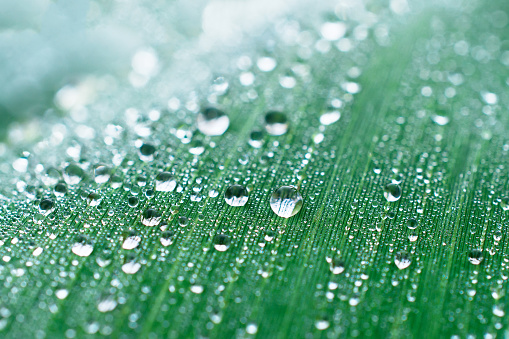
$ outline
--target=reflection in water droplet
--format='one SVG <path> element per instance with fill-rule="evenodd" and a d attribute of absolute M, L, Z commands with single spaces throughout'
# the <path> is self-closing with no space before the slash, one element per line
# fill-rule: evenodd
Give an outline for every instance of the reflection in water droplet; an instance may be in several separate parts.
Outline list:
<path fill-rule="evenodd" d="M 259 131 L 254 131 L 250 133 L 250 138 L 248 142 L 253 148 L 260 148 L 263 144 L 263 132 Z"/>
<path fill-rule="evenodd" d="M 162 233 L 160 240 L 161 244 L 166 247 L 172 244 L 173 242 L 174 233 L 171 231 L 166 231 Z"/>
<path fill-rule="evenodd" d="M 288 130 L 289 126 L 287 117 L 284 113 L 275 111 L 271 111 L 266 114 L 265 119 L 265 128 L 267 132 L 271 135 L 275 136 L 279 136 L 285 134 Z"/>
<path fill-rule="evenodd" d="M 395 255 L 394 260 L 394 262 L 397 267 L 401 270 L 406 268 L 410 266 L 411 262 L 410 257 L 407 252 L 399 252 Z"/>
<path fill-rule="evenodd" d="M 172 192 L 176 187 L 177 183 L 173 175 L 169 172 L 160 172 L 156 177 L 156 181 L 155 190 L 161 192 Z"/>
<path fill-rule="evenodd" d="M 391 184 L 387 184 L 384 188 L 384 195 L 385 199 L 389 202 L 394 202 L 399 200 L 401 196 L 402 191 L 400 186 L 398 184 L 390 183 Z"/>
<path fill-rule="evenodd" d="M 296 188 L 292 186 L 282 186 L 272 193 L 270 200 L 270 205 L 274 213 L 281 217 L 285 218 L 289 218 L 293 216 L 299 212 L 302 207 L 303 203 L 302 197 Z"/>
<path fill-rule="evenodd" d="M 215 236 L 213 240 L 214 248 L 218 251 L 223 252 L 227 250 L 230 246 L 231 241 L 229 236 L 223 234 L 219 234 Z"/>
<path fill-rule="evenodd" d="M 91 243 L 84 237 L 80 236 L 77 241 L 72 247 L 72 252 L 77 255 L 83 257 L 87 257 L 92 253 L 94 248 L 93 247 Z"/>
<path fill-rule="evenodd" d="M 198 114 L 197 121 L 197 127 L 199 131 L 205 135 L 210 136 L 219 136 L 224 134 L 228 128 L 230 123 L 229 118 L 224 112 L 215 108 L 208 107 Z"/>
<path fill-rule="evenodd" d="M 79 166 L 76 164 L 69 164 L 64 170 L 63 177 L 65 181 L 68 185 L 75 185 L 79 183 L 83 179 L 84 173 L 83 169 Z"/>
<path fill-rule="evenodd" d="M 247 189 L 244 186 L 240 185 L 233 185 L 229 186 L 225 193 L 225 200 L 228 205 L 236 207 L 244 206 L 247 202 L 249 198 Z"/>
<path fill-rule="evenodd" d="M 142 213 L 141 220 L 142 224 L 146 226 L 156 226 L 160 223 L 161 219 L 161 214 L 157 211 L 151 208 L 149 208 Z"/>
<path fill-rule="evenodd" d="M 483 259 L 481 250 L 477 249 L 474 249 L 470 251 L 468 257 L 469 262 L 473 264 L 474 265 L 479 265 L 482 261 Z"/>
<path fill-rule="evenodd" d="M 407 220 L 407 225 L 408 229 L 414 230 L 415 229 L 418 227 L 418 221 L 412 218 Z"/>
<path fill-rule="evenodd" d="M 337 275 L 342 273 L 343 271 L 344 273 L 345 267 L 344 263 L 340 258 L 336 257 L 332 259 L 330 263 L 330 270 L 333 274 Z"/>

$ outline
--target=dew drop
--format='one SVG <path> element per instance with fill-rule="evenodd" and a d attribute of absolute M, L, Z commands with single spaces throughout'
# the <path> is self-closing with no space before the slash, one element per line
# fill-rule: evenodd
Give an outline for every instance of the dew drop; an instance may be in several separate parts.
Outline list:
<path fill-rule="evenodd" d="M 341 274 L 345 270 L 345 266 L 343 261 L 337 257 L 336 257 L 332 259 L 330 263 L 330 271 L 335 275 Z"/>
<path fill-rule="evenodd" d="M 270 205 L 274 213 L 281 217 L 285 218 L 289 218 L 297 214 L 301 210 L 303 203 L 303 199 L 296 187 L 290 186 L 282 186 L 273 192 L 270 199 Z"/>
<path fill-rule="evenodd" d="M 244 206 L 247 202 L 249 198 L 247 189 L 244 186 L 240 185 L 232 185 L 227 188 L 227 189 L 224 197 L 227 204 L 231 206 L 237 207 Z"/>
<path fill-rule="evenodd" d="M 415 229 L 418 227 L 418 221 L 412 218 L 407 220 L 407 225 L 408 229 L 414 230 Z"/>
<path fill-rule="evenodd" d="M 157 211 L 151 208 L 149 208 L 142 213 L 141 220 L 142 224 L 146 226 L 156 226 L 160 223 L 161 219 L 161 214 Z"/>
<path fill-rule="evenodd" d="M 97 193 L 90 193 L 87 197 L 87 204 L 90 206 L 98 206 L 102 200 L 102 197 Z"/>
<path fill-rule="evenodd" d="M 141 241 L 141 237 L 137 235 L 136 235 L 134 231 L 131 231 L 127 237 L 125 239 L 122 245 L 122 248 L 127 250 L 131 250 L 134 249 L 139 246 L 139 245 Z"/>
<path fill-rule="evenodd" d="M 384 188 L 384 195 L 385 199 L 389 202 L 394 202 L 399 200 L 401 196 L 402 190 L 401 192 L 401 188 L 398 184 L 390 183 L 391 184 L 387 184 Z"/>
<path fill-rule="evenodd" d="M 77 241 L 72 247 L 72 252 L 77 255 L 81 257 L 88 257 L 93 251 L 93 246 L 85 237 L 81 236 L 80 236 Z"/>
<path fill-rule="evenodd" d="M 231 241 L 229 236 L 222 234 L 217 234 L 213 239 L 214 248 L 218 251 L 223 252 L 227 250 L 230 246 Z"/>
<path fill-rule="evenodd" d="M 330 322 L 328 320 L 324 319 L 319 319 L 315 321 L 315 327 L 319 330 L 325 330 L 330 327 Z"/>
<path fill-rule="evenodd" d="M 474 265 L 479 265 L 482 261 L 483 259 L 481 250 L 477 249 L 474 249 L 469 252 L 468 257 L 469 262 L 473 264 Z"/>
<path fill-rule="evenodd" d="M 504 211 L 508 211 L 509 209 L 509 197 L 504 197 L 503 199 L 502 197 L 500 204 L 501 207 Z"/>
<path fill-rule="evenodd" d="M 325 126 L 330 125 L 336 122 L 340 119 L 341 115 L 339 111 L 330 111 L 325 113 L 320 116 L 320 123 Z"/>
<path fill-rule="evenodd" d="M 40 201 L 39 206 L 39 210 L 41 214 L 46 215 L 50 214 L 54 209 L 55 207 L 54 201 L 51 199 L 44 199 Z"/>
<path fill-rule="evenodd" d="M 265 128 L 267 132 L 271 135 L 276 136 L 284 135 L 288 130 L 289 125 L 287 117 L 284 113 L 276 111 L 271 111 L 266 114 L 265 119 Z"/>
<path fill-rule="evenodd" d="M 135 261 L 134 258 L 129 259 L 126 263 L 122 265 L 122 271 L 127 274 L 134 274 L 138 272 L 141 267 L 141 264 Z"/>
<path fill-rule="evenodd" d="M 83 179 L 84 173 L 83 169 L 79 166 L 76 164 L 69 164 L 64 170 L 63 177 L 65 182 L 69 185 L 75 185 L 79 183 Z"/>
<path fill-rule="evenodd" d="M 228 128 L 230 123 L 229 118 L 224 112 L 218 109 L 209 107 L 204 110 L 198 114 L 197 121 L 197 127 L 200 132 L 205 135 L 210 136 L 219 136 L 224 134 Z"/>
<path fill-rule="evenodd" d="M 133 208 L 137 207 L 139 202 L 138 198 L 133 196 L 132 196 L 128 198 L 128 205 Z"/>
<path fill-rule="evenodd" d="M 250 137 L 248 142 L 250 146 L 251 146 L 254 148 L 260 148 L 263 144 L 263 132 L 261 131 L 254 131 L 250 133 Z"/>
<path fill-rule="evenodd" d="M 161 244 L 165 247 L 169 246 L 174 243 L 173 242 L 174 233 L 171 231 L 166 231 L 162 233 L 160 240 Z"/>
<path fill-rule="evenodd" d="M 139 156 L 142 161 L 148 162 L 153 160 L 154 159 L 154 155 L 156 151 L 156 147 L 150 144 L 143 144 L 139 149 Z"/>
<path fill-rule="evenodd" d="M 394 262 L 398 269 L 402 270 L 410 266 L 411 262 L 410 257 L 407 252 L 399 252 L 395 255 L 394 260 Z"/>
<path fill-rule="evenodd" d="M 102 165 L 98 165 L 94 170 L 94 179 L 97 184 L 101 184 L 106 183 L 110 178 L 111 174 L 111 170 L 109 167 Z"/>
<path fill-rule="evenodd" d="M 176 187 L 177 183 L 173 175 L 169 172 L 160 172 L 156 177 L 156 181 L 155 190 L 161 192 L 172 192 Z"/>

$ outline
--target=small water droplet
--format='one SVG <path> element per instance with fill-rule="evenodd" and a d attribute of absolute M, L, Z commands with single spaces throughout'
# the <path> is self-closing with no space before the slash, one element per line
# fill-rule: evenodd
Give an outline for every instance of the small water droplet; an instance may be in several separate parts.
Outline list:
<path fill-rule="evenodd" d="M 162 233 L 160 240 L 161 244 L 166 247 L 171 245 L 172 244 L 173 244 L 174 233 L 171 231 L 166 231 Z"/>
<path fill-rule="evenodd" d="M 90 206 L 98 206 L 102 200 L 102 197 L 97 193 L 90 193 L 87 197 L 87 204 Z"/>
<path fill-rule="evenodd" d="M 390 183 L 391 184 L 387 184 L 384 188 L 384 195 L 385 199 L 389 202 L 394 202 L 399 200 L 401 196 L 402 191 L 400 186 L 398 184 Z"/>
<path fill-rule="evenodd" d="M 407 220 L 407 225 L 408 229 L 414 230 L 415 229 L 418 227 L 418 223 L 416 219 L 415 219 L 412 218 Z"/>
<path fill-rule="evenodd" d="M 481 250 L 477 249 L 474 249 L 470 251 L 468 257 L 469 262 L 473 264 L 474 265 L 479 265 L 482 261 L 483 259 Z"/>
<path fill-rule="evenodd" d="M 504 211 L 508 211 L 509 209 L 509 197 L 504 197 L 503 199 L 502 197 L 500 204 L 501 207 Z"/>
<path fill-rule="evenodd" d="M 130 231 L 128 235 L 125 239 L 122 245 L 122 248 L 127 250 L 131 250 L 139 246 L 139 245 L 141 241 L 141 237 L 137 235 L 136 234 L 134 231 Z"/>
<path fill-rule="evenodd" d="M 326 319 L 317 319 L 315 322 L 315 327 L 319 330 L 325 330 L 330 327 L 330 322 Z"/>
<path fill-rule="evenodd" d="M 341 115 L 339 111 L 330 111 L 325 113 L 320 116 L 320 123 L 325 126 L 330 125 L 336 122 L 340 119 Z"/>
<path fill-rule="evenodd" d="M 143 144 L 139 149 L 139 156 L 142 161 L 148 162 L 153 160 L 154 159 L 154 155 L 156 151 L 156 147 L 150 144 Z"/>
<path fill-rule="evenodd" d="M 335 275 L 341 274 L 345 269 L 345 265 L 343 261 L 339 258 L 337 257 L 335 257 L 331 260 L 330 265 L 330 271 Z"/>
<path fill-rule="evenodd" d="M 249 195 L 247 190 L 244 186 L 240 185 L 233 185 L 229 186 L 225 193 L 224 197 L 227 204 L 231 206 L 237 207 L 244 206 L 247 202 L 249 198 Z"/>
<path fill-rule="evenodd" d="M 270 205 L 274 213 L 281 217 L 285 218 L 289 218 L 297 214 L 301 210 L 303 203 L 303 199 L 296 187 L 290 186 L 282 186 L 273 192 L 270 199 Z"/>
<path fill-rule="evenodd" d="M 94 174 L 95 178 L 94 179 L 97 184 L 101 184 L 106 183 L 110 178 L 111 174 L 111 170 L 109 167 L 102 165 L 98 165 L 94 170 Z"/>
<path fill-rule="evenodd" d="M 53 200 L 51 199 L 44 199 L 40 201 L 39 206 L 39 210 L 41 214 L 45 215 L 45 216 L 49 214 L 55 209 L 55 205 Z"/>
<path fill-rule="evenodd" d="M 155 209 L 149 208 L 142 213 L 141 220 L 142 224 L 146 226 L 156 226 L 160 223 L 161 219 L 161 214 L 157 211 Z"/>
<path fill-rule="evenodd" d="M 224 134 L 228 128 L 230 123 L 229 118 L 224 112 L 220 110 L 215 108 L 210 107 L 205 109 L 198 114 L 197 121 L 197 127 L 200 132 L 205 135 L 210 136 L 219 136 Z"/>
<path fill-rule="evenodd" d="M 394 262 L 398 269 L 402 270 L 410 266 L 411 262 L 410 257 L 407 252 L 397 252 L 394 258 Z"/>
<path fill-rule="evenodd" d="M 231 241 L 229 236 L 222 234 L 218 234 L 214 237 L 213 241 L 214 247 L 217 251 L 223 252 L 227 250 L 230 246 Z"/>
<path fill-rule="evenodd" d="M 250 138 L 248 142 L 253 148 L 260 148 L 263 144 L 263 136 L 264 136 L 262 131 L 254 131 L 250 133 Z"/>
<path fill-rule="evenodd" d="M 284 135 L 288 130 L 289 125 L 287 117 L 284 113 L 276 111 L 271 111 L 266 114 L 265 119 L 265 128 L 267 132 L 271 135 L 276 136 Z"/>

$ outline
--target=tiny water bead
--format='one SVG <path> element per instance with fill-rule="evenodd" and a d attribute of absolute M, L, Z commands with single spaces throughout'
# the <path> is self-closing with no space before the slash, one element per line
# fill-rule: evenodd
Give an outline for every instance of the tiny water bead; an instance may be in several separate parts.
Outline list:
<path fill-rule="evenodd" d="M 268 134 L 276 136 L 284 135 L 288 130 L 289 125 L 287 117 L 284 113 L 276 111 L 269 111 L 265 116 L 265 128 Z"/>
<path fill-rule="evenodd" d="M 218 235 L 214 236 L 213 241 L 214 248 L 218 251 L 223 252 L 227 250 L 230 246 L 231 241 L 229 236 L 228 236 L 224 234 L 216 234 Z"/>
<path fill-rule="evenodd" d="M 157 211 L 155 209 L 149 208 L 142 213 L 141 220 L 142 224 L 146 226 L 156 226 L 160 223 L 161 219 L 161 214 Z"/>
<path fill-rule="evenodd" d="M 482 261 L 483 259 L 481 250 L 477 249 L 474 249 L 469 252 L 468 257 L 469 262 L 474 265 L 479 265 Z"/>
<path fill-rule="evenodd" d="M 155 190 L 159 192 L 171 192 L 176 188 L 177 184 L 177 182 L 174 177 L 170 172 L 160 172 L 156 177 L 156 179 Z"/>
<path fill-rule="evenodd" d="M 205 109 L 198 114 L 197 121 L 197 127 L 200 132 L 205 135 L 210 136 L 219 136 L 224 134 L 228 128 L 230 121 L 228 116 L 224 112 L 220 110 L 215 108 L 210 107 Z"/>
<path fill-rule="evenodd" d="M 412 218 L 410 219 L 408 219 L 406 224 L 407 224 L 408 229 L 413 230 L 417 228 L 418 226 L 418 221 Z"/>
<path fill-rule="evenodd" d="M 411 260 L 409 254 L 405 252 L 399 252 L 395 255 L 394 260 L 394 262 L 398 269 L 402 270 L 410 266 L 411 262 Z"/>
<path fill-rule="evenodd" d="M 247 190 L 244 186 L 240 185 L 232 185 L 227 188 L 227 189 L 225 193 L 225 200 L 228 205 L 236 207 L 244 206 L 247 202 L 249 198 L 249 194 Z"/>
<path fill-rule="evenodd" d="M 270 199 L 270 206 L 274 213 L 281 217 L 285 218 L 289 218 L 297 214 L 301 210 L 303 203 L 303 199 L 301 195 L 295 187 L 291 186 L 282 186 L 273 192 Z"/>
<path fill-rule="evenodd" d="M 75 185 L 81 182 L 82 178 L 83 180 L 84 172 L 83 170 L 79 165 L 75 164 L 69 164 L 64 170 L 63 175 L 64 181 L 69 185 Z"/>
<path fill-rule="evenodd" d="M 384 195 L 385 199 L 389 202 L 395 202 L 399 200 L 401 196 L 402 192 L 401 188 L 398 184 L 392 183 L 388 184 L 384 187 Z"/>

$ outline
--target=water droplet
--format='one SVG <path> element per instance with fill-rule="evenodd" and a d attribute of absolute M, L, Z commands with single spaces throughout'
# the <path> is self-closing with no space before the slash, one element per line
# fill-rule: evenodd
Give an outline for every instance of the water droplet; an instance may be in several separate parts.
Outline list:
<path fill-rule="evenodd" d="M 227 250 L 230 246 L 231 241 L 229 236 L 223 234 L 219 234 L 215 236 L 213 240 L 214 248 L 218 251 L 223 252 Z"/>
<path fill-rule="evenodd" d="M 475 265 L 479 265 L 482 261 L 483 259 L 481 250 L 477 249 L 474 249 L 470 251 L 468 257 L 469 262 Z"/>
<path fill-rule="evenodd" d="M 215 108 L 208 107 L 198 114 L 197 121 L 197 127 L 199 131 L 205 135 L 210 136 L 219 136 L 224 134 L 228 128 L 230 123 L 229 118 L 224 112 Z"/>
<path fill-rule="evenodd" d="M 173 244 L 173 240 L 174 234 L 172 231 L 166 231 L 162 233 L 160 240 L 161 244 L 166 247 L 172 244 Z"/>
<path fill-rule="evenodd" d="M 85 237 L 81 236 L 80 236 L 77 241 L 72 247 L 72 252 L 77 255 L 81 257 L 88 257 L 93 251 L 93 247 L 92 243 L 88 241 Z"/>
<path fill-rule="evenodd" d="M 118 303 L 117 302 L 114 298 L 113 296 L 108 296 L 99 302 L 97 309 L 102 313 L 104 313 L 112 311 L 115 309 Z"/>
<path fill-rule="evenodd" d="M 505 197 L 501 199 L 500 205 L 504 211 L 508 211 L 509 209 L 509 197 Z"/>
<path fill-rule="evenodd" d="M 192 293 L 199 294 L 203 293 L 204 289 L 205 288 L 201 285 L 192 285 L 190 288 L 190 290 Z"/>
<path fill-rule="evenodd" d="M 136 235 L 134 231 L 131 231 L 127 237 L 125 239 L 122 245 L 122 248 L 127 250 L 131 250 L 139 246 L 139 245 L 141 241 L 141 237 L 137 235 Z"/>
<path fill-rule="evenodd" d="M 251 132 L 249 141 L 247 142 L 254 148 L 260 148 L 263 144 L 263 132 L 259 131 L 254 131 L 252 132 Z"/>
<path fill-rule="evenodd" d="M 418 221 L 412 218 L 407 220 L 407 225 L 408 229 L 414 230 L 415 229 L 418 227 Z"/>
<path fill-rule="evenodd" d="M 290 186 L 282 186 L 272 193 L 270 200 L 270 205 L 273 211 L 279 216 L 285 218 L 289 218 L 295 215 L 299 212 L 302 207 L 303 203 L 303 199 L 296 187 Z"/>
<path fill-rule="evenodd" d="M 39 210 L 41 214 L 46 215 L 50 214 L 54 209 L 55 207 L 54 201 L 51 199 L 44 199 L 40 201 L 39 206 Z"/>
<path fill-rule="evenodd" d="M 330 271 L 335 275 L 341 274 L 343 271 L 344 273 L 345 267 L 344 263 L 340 258 L 336 257 L 332 259 L 330 263 Z"/>
<path fill-rule="evenodd" d="M 68 185 L 75 185 L 79 183 L 83 179 L 84 173 L 83 169 L 79 166 L 76 164 L 69 164 L 64 170 L 63 177 L 65 181 Z"/>
<path fill-rule="evenodd" d="M 411 262 L 410 257 L 407 252 L 399 252 L 395 255 L 394 260 L 394 262 L 398 269 L 402 270 L 410 266 Z"/>
<path fill-rule="evenodd" d="M 87 197 L 87 202 L 89 206 L 98 206 L 102 200 L 102 197 L 97 193 L 90 193 Z"/>
<path fill-rule="evenodd" d="M 449 118 L 444 116 L 438 115 L 434 115 L 431 117 L 432 121 L 441 126 L 447 125 L 449 122 Z"/>
<path fill-rule="evenodd" d="M 241 185 L 232 185 L 226 190 L 224 198 L 227 204 L 231 206 L 237 207 L 244 206 L 247 202 L 249 198 L 247 189 L 243 186 Z"/>
<path fill-rule="evenodd" d="M 111 174 L 111 170 L 109 167 L 102 165 L 98 165 L 94 170 L 95 181 L 97 184 L 101 184 L 106 183 L 110 178 Z"/>
<path fill-rule="evenodd" d="M 189 221 L 188 222 L 188 218 L 184 216 L 181 216 L 178 218 L 178 222 L 179 226 L 184 227 L 186 227 L 187 226 Z"/>
<path fill-rule="evenodd" d="M 68 296 L 69 292 L 69 291 L 65 289 L 60 289 L 56 291 L 55 294 L 56 297 L 61 300 L 65 299 Z"/>
<path fill-rule="evenodd" d="M 156 191 L 163 192 L 172 192 L 176 187 L 177 183 L 173 175 L 169 172 L 160 172 L 156 177 L 156 183 L 155 187 Z"/>
<path fill-rule="evenodd" d="M 142 161 L 147 161 L 145 162 L 152 161 L 154 158 L 154 154 L 156 151 L 156 147 L 150 144 L 144 144 L 140 147 L 139 152 L 139 156 Z"/>
<path fill-rule="evenodd" d="M 287 117 L 284 113 L 276 111 L 271 111 L 266 114 L 265 119 L 265 128 L 267 132 L 271 135 L 275 136 L 279 136 L 285 134 L 288 130 L 289 125 Z"/>
<path fill-rule="evenodd" d="M 146 226 L 156 226 L 160 223 L 161 219 L 161 214 L 157 211 L 151 208 L 149 208 L 143 212 L 141 219 L 142 224 Z"/>
<path fill-rule="evenodd" d="M 336 122 L 340 119 L 341 115 L 339 111 L 330 111 L 325 113 L 320 116 L 320 123 L 323 125 L 330 125 Z"/>
<path fill-rule="evenodd" d="M 67 192 L 67 187 L 65 183 L 61 182 L 61 183 L 56 184 L 54 188 L 54 192 L 56 196 L 60 197 L 64 196 Z"/>
<path fill-rule="evenodd" d="M 315 327 L 319 330 L 325 330 L 330 327 L 330 322 L 326 319 L 317 319 L 315 322 Z"/>
<path fill-rule="evenodd" d="M 141 269 L 141 264 L 135 261 L 133 257 L 129 257 L 131 258 L 128 258 L 126 263 L 122 265 L 122 271 L 127 274 L 134 274 L 139 271 L 140 267 Z"/>
<path fill-rule="evenodd" d="M 246 329 L 246 333 L 251 334 L 253 335 L 257 333 L 258 329 L 258 325 L 255 323 L 251 322 L 247 324 Z"/>
<path fill-rule="evenodd" d="M 385 199 L 389 202 L 394 202 L 399 200 L 401 196 L 402 190 L 401 192 L 401 188 L 398 184 L 390 183 L 391 184 L 387 184 L 384 188 L 384 195 Z"/>

